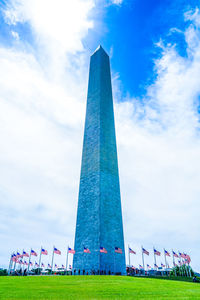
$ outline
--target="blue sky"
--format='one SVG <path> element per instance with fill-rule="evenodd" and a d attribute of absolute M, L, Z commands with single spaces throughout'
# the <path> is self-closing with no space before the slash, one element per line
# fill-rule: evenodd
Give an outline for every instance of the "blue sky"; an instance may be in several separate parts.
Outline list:
<path fill-rule="evenodd" d="M 162 38 L 167 43 L 175 43 L 178 50 L 181 55 L 186 55 L 185 42 L 183 36 L 179 33 L 170 33 L 171 28 L 177 28 L 183 31 L 187 24 L 184 20 L 184 12 L 189 9 L 194 8 L 198 5 L 198 1 L 191 1 L 189 6 L 188 1 L 182 0 L 173 1 L 171 0 L 158 0 L 150 1 L 146 0 L 142 1 L 137 0 L 133 1 L 125 0 L 118 6 L 109 5 L 103 12 L 104 31 L 95 31 L 95 34 L 91 32 L 92 39 L 88 41 L 86 37 L 87 44 L 90 48 L 94 48 L 97 44 L 102 43 L 107 50 L 114 48 L 114 52 L 112 58 L 112 67 L 120 73 L 120 77 L 123 83 L 125 95 L 127 91 L 133 96 L 139 96 L 145 92 L 145 87 L 153 81 L 155 75 L 153 71 L 154 64 L 153 62 L 161 53 L 153 46 Z"/>
<path fill-rule="evenodd" d="M 200 14 L 198 1 L 173 1 L 83 0 L 66 1 L 62 0 L 10 0 L 0 2 L 0 171 L 0 204 L 1 208 L 0 233 L 1 244 L 0 251 L 0 266 L 6 266 L 11 251 L 23 249 L 28 250 L 32 247 L 38 252 L 42 244 L 50 253 L 53 244 L 64 253 L 68 244 L 73 248 L 79 182 L 80 168 L 88 79 L 89 57 L 100 43 L 110 55 L 111 63 L 114 102 L 124 226 L 126 248 L 128 244 L 138 253 L 132 262 L 136 266 L 141 263 L 140 246 L 141 244 L 151 252 L 154 245 L 159 251 L 163 249 L 188 252 L 192 258 L 192 265 L 196 270 L 200 270 L 199 258 L 200 162 L 199 112 L 200 80 Z M 57 265 L 65 262 L 65 254 L 56 259 Z M 154 259 L 152 255 L 145 261 L 151 265 Z M 45 264 L 50 263 L 51 257 L 45 257 Z M 164 258 L 160 257 L 159 263 L 164 262 Z"/>

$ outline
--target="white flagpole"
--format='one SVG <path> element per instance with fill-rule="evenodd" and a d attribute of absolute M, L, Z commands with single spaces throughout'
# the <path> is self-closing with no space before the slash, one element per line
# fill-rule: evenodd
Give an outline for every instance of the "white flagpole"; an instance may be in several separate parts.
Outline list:
<path fill-rule="evenodd" d="M 181 256 L 180 255 L 180 251 L 178 251 L 180 262 L 179 266 L 180 270 L 181 277 L 182 275 L 183 277 L 182 267 L 181 269 L 182 265 Z"/>
<path fill-rule="evenodd" d="M 40 273 L 40 269 L 41 261 L 42 247 L 41 245 L 41 248 L 39 260 L 39 275 Z"/>
<path fill-rule="evenodd" d="M 191 272 L 191 268 L 189 262 L 188 265 L 189 269 L 190 277 L 192 277 Z"/>
<path fill-rule="evenodd" d="M 22 251 L 22 259 L 21 257 L 22 265 L 22 275 L 23 277 L 24 267 L 24 263 L 23 265 L 24 259 L 24 255 L 23 257 L 24 248 Z"/>
<path fill-rule="evenodd" d="M 53 265 L 54 257 L 54 250 L 55 246 L 53 246 L 52 260 L 51 271 L 52 274 Z"/>
<path fill-rule="evenodd" d="M 8 275 L 10 275 L 10 271 L 12 263 L 12 258 L 13 252 L 10 257 L 9 265 L 8 270 Z"/>
<path fill-rule="evenodd" d="M 172 252 L 173 262 L 174 268 L 176 268 L 175 264 L 175 260 L 173 250 L 172 248 Z M 175 276 L 177 276 L 176 273 L 176 269 L 175 272 Z"/>
<path fill-rule="evenodd" d="M 155 248 L 153 246 L 154 259 L 154 265 L 156 269 L 157 270 L 156 264 L 157 266 L 156 262 L 155 251 L 154 252 Z"/>
<path fill-rule="evenodd" d="M 142 253 L 142 257 L 143 267 L 145 271 L 144 259 L 143 246 L 141 246 Z"/>
<path fill-rule="evenodd" d="M 68 261 L 68 257 L 69 251 L 68 253 L 69 249 L 69 245 L 68 244 L 67 252 L 66 265 L 66 271 L 67 273 Z"/>
<path fill-rule="evenodd" d="M 128 244 L 128 248 L 129 260 L 129 268 L 131 264 L 130 263 L 130 251 L 129 246 Z"/>
<path fill-rule="evenodd" d="M 165 250 L 164 248 L 164 252 L 165 262 L 165 269 L 167 269 L 167 263 Z"/>
<path fill-rule="evenodd" d="M 11 255 L 11 260 L 10 271 L 10 273 L 13 266 L 14 261 L 12 259 L 13 257 Z M 14 252 L 11 254 L 14 255 Z"/>
<path fill-rule="evenodd" d="M 188 278 L 189 276 L 188 269 L 185 261 L 185 268 L 187 276 Z"/>
<path fill-rule="evenodd" d="M 31 254 L 32 248 L 31 248 L 29 257 L 28 270 L 27 274 L 28 276 L 30 266 Z"/>
<path fill-rule="evenodd" d="M 14 272 L 16 268 L 16 263 L 18 250 L 17 249 L 16 256 L 14 266 Z"/>

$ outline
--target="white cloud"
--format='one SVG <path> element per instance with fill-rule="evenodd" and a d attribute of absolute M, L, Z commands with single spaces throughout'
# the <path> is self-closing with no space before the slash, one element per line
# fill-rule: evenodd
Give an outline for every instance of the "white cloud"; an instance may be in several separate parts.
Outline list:
<path fill-rule="evenodd" d="M 88 67 L 88 55 L 82 45 L 81 41 L 87 34 L 92 25 L 89 15 L 94 5 L 93 1 L 74 1 L 70 4 L 65 1 L 25 1 L 11 1 L 5 13 L 7 23 L 14 24 L 27 22 L 31 27 L 35 46 L 28 45 L 26 41 L 18 40 L 18 46 L 9 48 L 0 46 L 0 136 L 1 140 L 0 159 L 1 172 L 0 179 L 1 209 L 2 217 L 0 225 L 1 229 L 1 239 L 4 245 L 1 249 L 0 256 L 0 263 L 6 265 L 8 253 L 24 244 L 28 249 L 31 245 L 36 248 L 42 243 L 46 247 L 52 247 L 52 243 L 56 243 L 62 250 L 64 238 L 73 241 L 81 157 L 82 141 Z M 16 38 L 18 34 L 17 29 L 11 34 Z"/>
<path fill-rule="evenodd" d="M 169 248 L 174 247 L 183 251 L 190 252 L 196 269 L 200 268 L 198 256 L 199 235 L 200 225 L 198 214 L 200 207 L 199 201 L 200 189 L 199 183 L 200 179 L 200 150 L 199 117 L 198 111 L 200 91 L 200 39 L 199 14 L 191 12 L 186 17 L 193 21 L 184 33 L 187 44 L 187 57 L 181 57 L 172 45 L 165 46 L 164 42 L 160 43 L 162 53 L 161 58 L 155 62 L 155 70 L 157 77 L 154 84 L 148 87 L 145 99 L 128 99 L 124 102 L 116 104 L 116 120 L 119 149 L 119 158 L 124 212 L 126 240 L 130 242 L 141 243 L 146 243 L 146 247 L 152 247 L 153 242 L 161 251 L 163 246 Z"/>
<path fill-rule="evenodd" d="M 12 31 L 11 30 L 11 34 L 15 40 L 16 38 L 17 42 L 19 40 L 19 36 L 18 32 Z"/>
<path fill-rule="evenodd" d="M 110 0 L 111 3 L 117 5 L 121 5 L 123 1 L 124 0 Z"/>

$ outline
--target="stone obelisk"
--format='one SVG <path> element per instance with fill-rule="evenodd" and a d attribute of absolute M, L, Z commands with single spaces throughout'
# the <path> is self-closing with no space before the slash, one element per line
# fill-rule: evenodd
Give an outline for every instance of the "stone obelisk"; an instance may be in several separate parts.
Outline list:
<path fill-rule="evenodd" d="M 117 154 L 115 130 L 113 104 L 111 80 L 109 56 L 100 45 L 91 57 L 90 66 L 86 116 L 83 147 L 79 194 L 75 240 L 75 253 L 73 263 L 73 269 L 80 270 L 81 274 L 83 270 L 88 271 L 95 270 L 95 272 L 118 273 L 125 274 L 126 270 L 125 263 L 124 242 L 121 203 L 119 179 Z M 116 247 L 122 249 L 122 254 L 114 252 Z M 107 253 L 100 253 L 100 247 L 106 248 Z M 84 247 L 89 249 L 90 253 L 84 253 Z"/>

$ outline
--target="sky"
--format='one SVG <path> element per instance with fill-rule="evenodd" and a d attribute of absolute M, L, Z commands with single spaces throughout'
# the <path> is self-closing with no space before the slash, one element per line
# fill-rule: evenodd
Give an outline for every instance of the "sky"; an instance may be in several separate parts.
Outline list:
<path fill-rule="evenodd" d="M 0 226 L 0 267 L 7 267 L 10 254 L 14 251 L 30 251 L 31 246 L 38 253 L 42 245 L 50 254 L 42 260 L 44 264 L 50 263 L 53 245 L 62 251 L 62 256 L 55 256 L 55 263 L 60 265 L 65 263 L 67 246 L 73 247 L 74 240 L 83 136 L 90 56 L 100 43 L 110 56 L 111 66 L 121 191 L 125 242 L 126 249 L 129 244 L 138 253 L 131 256 L 131 264 L 137 267 L 141 262 L 141 245 L 150 252 L 150 256 L 145 258 L 145 264 L 153 264 L 153 247 L 162 252 L 164 247 L 167 251 L 185 252 L 191 255 L 193 269 L 200 272 L 199 251 L 200 240 L 199 236 L 200 226 L 199 216 L 200 206 L 200 132 L 199 128 L 200 98 L 200 7 L 199 1 L 169 0 L 95 0 L 75 0 L 71 1 L 59 0 L 0 0 L 0 207 L 1 211 Z M 163 253 L 156 263 L 164 263 Z M 168 257 L 168 262 L 172 264 L 172 259 Z"/>

